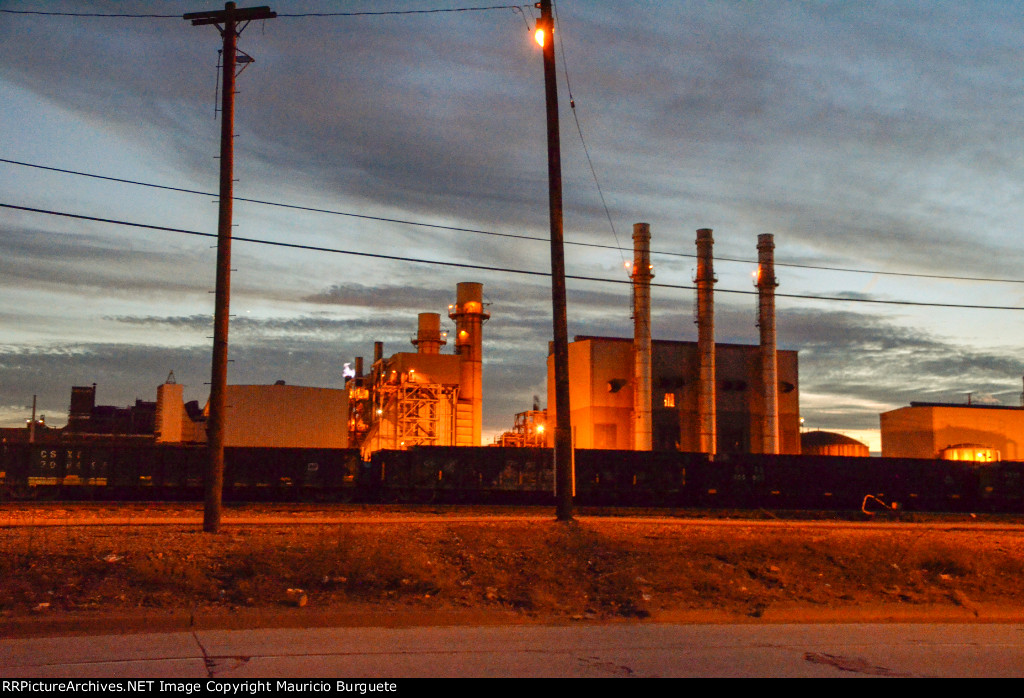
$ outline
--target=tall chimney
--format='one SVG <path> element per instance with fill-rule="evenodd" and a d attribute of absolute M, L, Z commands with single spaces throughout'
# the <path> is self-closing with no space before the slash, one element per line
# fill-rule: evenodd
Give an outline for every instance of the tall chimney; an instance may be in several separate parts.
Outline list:
<path fill-rule="evenodd" d="M 460 357 L 460 384 L 456 420 L 456 445 L 480 446 L 482 432 L 482 323 L 491 317 L 483 308 L 482 283 L 463 282 L 457 284 L 457 303 L 449 308 L 449 316 L 456 323 L 456 352 Z"/>
<path fill-rule="evenodd" d="M 631 278 L 633 282 L 634 355 L 633 388 L 634 413 L 633 450 L 649 452 L 652 448 L 652 357 L 650 287 L 653 276 L 650 260 L 650 226 L 646 223 L 637 223 L 633 225 L 634 258 Z"/>
<path fill-rule="evenodd" d="M 355 378 L 363 378 L 363 357 L 359 356 L 355 358 L 355 364 L 354 368 L 355 374 Z"/>
<path fill-rule="evenodd" d="M 412 344 L 417 348 L 417 352 L 421 354 L 440 354 L 440 349 L 446 342 L 441 339 L 440 324 L 440 314 L 436 313 L 420 313 L 418 316 L 418 330 L 416 339 L 412 340 Z"/>
<path fill-rule="evenodd" d="M 375 364 L 383 359 L 384 350 L 384 346 L 383 342 L 379 341 L 374 341 L 374 364 Z"/>
<path fill-rule="evenodd" d="M 758 239 L 758 268 L 756 285 L 758 289 L 759 305 L 758 323 L 760 332 L 760 349 L 764 415 L 762 424 L 763 444 L 762 452 L 768 454 L 779 454 L 778 393 L 775 303 L 775 289 L 778 285 L 774 270 L 774 243 L 772 234 L 759 234 Z"/>
<path fill-rule="evenodd" d="M 699 376 L 698 393 L 698 423 L 699 451 L 711 455 L 716 453 L 717 440 L 716 421 L 716 388 L 715 341 L 713 287 L 716 281 L 713 269 L 713 242 L 712 229 L 704 228 L 697 230 L 696 244 L 697 250 L 697 273 L 696 278 Z"/>

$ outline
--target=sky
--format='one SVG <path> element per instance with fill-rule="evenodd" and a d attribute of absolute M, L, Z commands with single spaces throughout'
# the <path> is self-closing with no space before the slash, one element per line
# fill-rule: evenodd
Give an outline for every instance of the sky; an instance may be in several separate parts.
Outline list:
<path fill-rule="evenodd" d="M 779 347 L 799 351 L 801 413 L 807 428 L 840 431 L 879 449 L 879 413 L 921 400 L 1021 405 L 1024 302 L 1020 225 L 1024 217 L 1024 63 L 1024 17 L 1013 2 L 557 1 L 556 5 L 567 274 L 612 281 L 569 280 L 569 334 L 631 336 L 630 296 L 623 267 L 636 221 L 651 224 L 654 273 L 653 338 L 694 341 L 695 229 L 714 229 L 717 341 L 755 344 L 758 337 L 753 280 L 758 234 L 772 233 L 776 242 Z M 541 56 L 529 33 L 537 13 L 529 2 L 519 9 L 313 17 L 303 13 L 389 12 L 485 7 L 470 0 L 293 1 L 268 3 L 280 16 L 246 26 L 238 47 L 256 60 L 238 78 L 235 196 L 236 236 L 335 252 L 238 241 L 233 244 L 229 382 L 342 387 L 342 366 L 383 340 L 386 354 L 411 350 L 418 312 L 445 312 L 459 281 L 481 281 L 492 318 L 484 327 L 484 435 L 511 428 L 514 414 L 545 398 L 545 362 L 552 326 L 548 277 L 346 254 L 361 253 L 539 272 L 549 271 L 545 112 Z M 183 13 L 222 9 L 222 2 L 9 0 L 0 4 L 0 204 L 216 234 L 219 120 L 215 113 L 219 32 L 181 20 Z M 205 237 L 0 207 L 0 426 L 24 425 L 34 397 L 50 425 L 65 423 L 71 386 L 97 384 L 97 403 L 122 406 L 151 399 L 172 370 L 189 400 L 207 401 L 210 368 L 216 241 Z M 27 11 L 162 14 L 172 17 L 114 18 L 21 14 Z M 209 193 L 197 194 L 113 181 L 119 179 Z"/>

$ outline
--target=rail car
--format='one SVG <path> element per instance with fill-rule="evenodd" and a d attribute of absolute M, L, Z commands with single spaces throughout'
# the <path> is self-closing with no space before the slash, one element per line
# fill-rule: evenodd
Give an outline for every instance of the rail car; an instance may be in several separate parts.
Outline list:
<path fill-rule="evenodd" d="M 176 500 L 202 499 L 208 450 L 203 446 L 191 446 L 121 443 L 111 442 L 71 442 L 52 444 L 4 444 L 0 452 L 0 496 L 11 498 L 41 497 Z M 224 498 L 230 500 L 351 499 L 358 490 L 362 463 L 357 449 L 239 448 L 227 447 L 225 451 Z"/>
<path fill-rule="evenodd" d="M 1024 462 L 972 463 L 960 461 L 822 456 L 720 454 L 713 459 L 695 453 L 576 450 L 574 455 L 575 499 L 580 505 L 859 510 L 866 498 L 905 510 L 1024 512 Z M 224 499 L 229 500 L 318 500 L 380 502 L 519 503 L 551 504 L 555 501 L 553 451 L 541 448 L 463 447 L 421 447 L 400 451 L 379 451 L 366 463 L 354 449 L 225 448 Z M 39 497 L 174 500 L 202 500 L 206 447 L 117 442 L 112 440 L 34 444 L 3 444 L 0 448 L 0 497 L 19 498 Z"/>
<path fill-rule="evenodd" d="M 812 456 L 731 454 L 709 459 L 705 454 L 577 449 L 574 454 L 575 501 L 584 505 L 601 505 L 848 510 L 860 509 L 869 494 L 875 502 L 910 510 L 933 511 L 1003 510 L 1024 512 L 1024 463 L 973 464 L 938 460 Z M 381 451 L 374 455 L 370 471 L 375 479 L 373 499 L 389 501 L 488 501 L 553 502 L 554 472 L 550 449 L 427 447 L 405 451 Z"/>

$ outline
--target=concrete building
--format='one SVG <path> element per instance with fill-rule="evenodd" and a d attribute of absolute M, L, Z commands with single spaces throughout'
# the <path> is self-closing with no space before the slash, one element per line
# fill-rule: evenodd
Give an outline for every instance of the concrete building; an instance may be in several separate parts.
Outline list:
<path fill-rule="evenodd" d="M 633 379 L 634 351 L 632 338 L 577 336 L 569 346 L 571 420 L 575 448 L 633 449 L 634 383 Z M 700 451 L 702 442 L 699 415 L 700 385 L 700 358 L 696 342 L 653 340 L 652 344 L 651 377 L 652 446 L 654 450 Z M 715 344 L 716 451 L 720 453 L 763 453 L 762 437 L 765 407 L 760 346 Z M 779 453 L 800 454 L 798 368 L 796 350 L 779 350 L 777 355 Z M 548 423 L 554 420 L 553 356 L 548 357 Z"/>
<path fill-rule="evenodd" d="M 293 386 L 279 382 L 273 385 L 226 385 L 225 414 L 225 447 L 346 448 L 348 444 L 348 393 L 342 389 Z M 182 402 L 182 385 L 166 383 L 158 387 L 155 434 L 157 443 L 204 443 L 206 439 L 206 419 L 208 408 L 198 413 L 194 405 L 188 406 Z"/>
<path fill-rule="evenodd" d="M 908 406 L 880 414 L 882 457 L 898 457 L 934 459 L 943 457 L 943 450 L 967 445 L 967 451 L 949 450 L 947 457 L 961 459 L 970 451 L 987 453 L 981 460 L 1003 459 L 1010 460 L 1024 460 L 1024 408 L 1003 406 L 913 402 Z M 1001 454 L 993 458 L 992 449 Z"/>

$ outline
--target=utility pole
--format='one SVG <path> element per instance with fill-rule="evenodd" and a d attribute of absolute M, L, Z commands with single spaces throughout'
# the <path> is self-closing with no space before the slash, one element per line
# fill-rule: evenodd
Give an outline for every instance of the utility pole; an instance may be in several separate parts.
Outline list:
<path fill-rule="evenodd" d="M 223 61 L 218 238 L 215 298 L 214 337 L 211 377 L 211 386 L 207 432 L 209 459 L 205 481 L 204 532 L 217 533 L 220 527 L 224 464 L 225 397 L 227 380 L 232 224 L 234 112 L 237 38 L 251 20 L 277 17 L 268 7 L 236 8 L 235 2 L 226 2 L 224 11 L 212 11 L 184 14 L 183 19 L 192 21 L 193 26 L 215 24 L 223 37 Z"/>
<path fill-rule="evenodd" d="M 549 191 L 551 266 L 552 272 L 553 344 L 555 381 L 555 402 L 556 420 L 554 442 L 556 499 L 556 518 L 561 521 L 573 520 L 573 456 L 569 388 L 568 343 L 564 248 L 562 192 L 559 127 L 555 57 L 554 25 L 551 0 L 542 0 L 536 4 L 542 13 L 537 25 L 537 39 L 542 42 L 546 101 Z"/>

